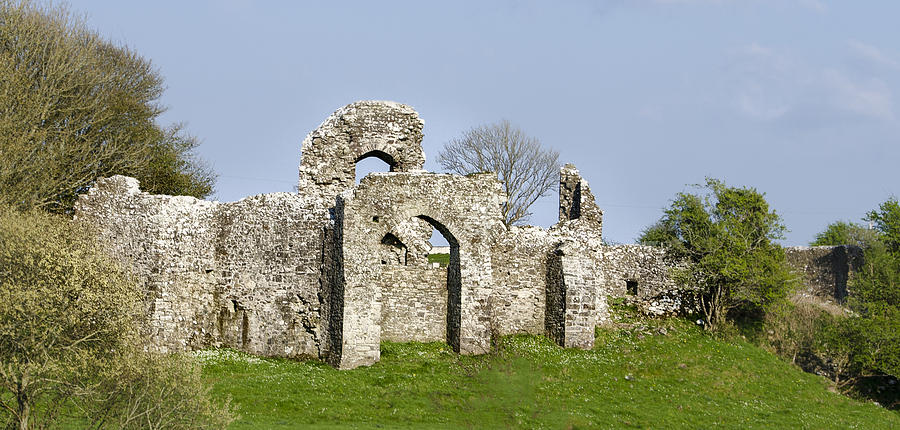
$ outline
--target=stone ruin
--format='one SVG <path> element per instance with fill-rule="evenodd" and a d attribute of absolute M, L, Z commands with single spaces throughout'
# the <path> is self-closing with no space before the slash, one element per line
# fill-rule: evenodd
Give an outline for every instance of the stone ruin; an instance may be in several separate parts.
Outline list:
<path fill-rule="evenodd" d="M 444 341 L 461 354 L 488 353 L 493 337 L 517 333 L 546 334 L 562 347 L 593 348 L 595 327 L 608 321 L 608 298 L 624 298 L 652 315 L 677 312 L 682 305 L 661 249 L 637 245 L 605 245 L 601 238 L 603 213 L 576 167 L 568 163 L 560 171 L 558 223 L 550 228 L 505 226 L 500 210 L 505 198 L 495 174 L 452 175 L 424 171 L 423 122 L 411 107 L 391 102 L 361 101 L 339 109 L 303 140 L 297 193 L 271 193 L 223 203 L 182 196 L 151 195 L 140 191 L 137 179 L 120 176 L 102 179 L 76 202 L 76 218 L 95 227 L 113 255 L 132 268 L 144 289 L 151 347 L 162 352 L 224 346 L 264 356 L 317 357 L 345 370 L 378 362 L 381 341 Z M 445 267 L 427 263 L 432 229 L 438 230 L 450 244 L 450 260 Z M 814 255 L 800 249 L 793 254 L 814 278 L 819 267 L 837 271 L 823 250 Z M 356 163 L 371 156 L 387 162 L 391 172 L 369 174 L 356 185 Z M 818 290 L 841 275 L 825 275 Z"/>

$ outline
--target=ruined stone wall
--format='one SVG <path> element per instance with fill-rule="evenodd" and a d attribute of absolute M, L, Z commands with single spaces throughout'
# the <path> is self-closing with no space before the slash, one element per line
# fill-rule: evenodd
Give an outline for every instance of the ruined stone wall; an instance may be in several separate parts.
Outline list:
<path fill-rule="evenodd" d="M 503 335 L 518 333 L 528 333 L 539 334 L 545 331 L 545 292 L 547 280 L 548 256 L 555 246 L 555 239 L 545 230 L 538 227 L 520 227 L 512 226 L 510 230 L 499 236 L 495 244 L 491 262 L 494 269 L 495 288 L 491 306 L 494 321 L 493 326 L 496 334 Z"/>
<path fill-rule="evenodd" d="M 848 295 L 847 283 L 851 275 L 862 263 L 862 249 L 854 246 L 818 246 L 814 247 L 785 247 L 786 260 L 803 279 L 804 288 L 803 292 L 826 300 L 843 301 Z"/>
<path fill-rule="evenodd" d="M 558 340 L 565 339 L 566 322 L 565 312 L 585 311 L 589 308 L 593 322 L 607 320 L 608 310 L 605 297 L 608 293 L 601 274 L 604 252 L 598 222 L 591 219 L 577 219 L 562 222 L 547 230 L 537 227 L 511 227 L 507 233 L 500 236 L 494 247 L 492 261 L 496 286 L 492 302 L 495 333 L 502 335 L 516 333 L 559 333 Z M 572 288 L 579 288 L 579 297 L 590 298 L 591 303 L 567 302 L 575 297 L 565 291 Z M 574 339 L 572 333 L 574 320 L 569 319 L 570 339 Z M 560 249 L 566 249 L 566 255 L 562 256 Z"/>
<path fill-rule="evenodd" d="M 683 293 L 671 278 L 672 263 L 665 258 L 665 252 L 662 248 L 642 245 L 617 245 L 603 247 L 602 257 L 599 263 L 601 279 L 610 298 L 624 298 L 628 303 L 636 305 L 639 309 L 650 315 L 668 315 L 691 310 L 692 303 L 689 296 Z M 826 300 L 841 301 L 847 296 L 847 280 L 862 262 L 862 252 L 858 247 L 842 246 L 823 246 L 819 247 L 785 247 L 786 262 L 802 277 L 803 292 Z"/>
<path fill-rule="evenodd" d="M 599 234 L 602 222 L 602 210 L 596 205 L 594 197 L 590 190 L 588 182 L 582 178 L 579 172 L 573 164 L 566 164 L 560 170 L 559 195 L 559 221 L 562 222 L 571 220 L 582 219 L 594 225 Z"/>
<path fill-rule="evenodd" d="M 451 245 L 451 257 L 447 275 L 447 341 L 458 352 L 469 354 L 489 352 L 491 335 L 490 298 L 494 287 L 491 260 L 491 244 L 504 228 L 500 211 L 504 197 L 494 174 L 480 174 L 465 176 L 423 173 L 373 173 L 364 178 L 358 186 L 340 195 L 335 208 L 336 239 L 343 250 L 340 263 L 343 276 L 335 290 L 340 297 L 332 300 L 332 320 L 341 319 L 341 332 L 336 334 L 328 360 L 342 369 L 371 364 L 379 359 L 384 292 L 378 282 L 391 265 L 381 264 L 377 250 L 385 236 L 410 219 L 417 218 L 425 220 L 442 233 Z"/>
<path fill-rule="evenodd" d="M 386 162 L 392 172 L 422 171 L 425 161 L 425 155 L 421 145 L 424 123 L 411 107 L 397 103 L 384 101 L 359 101 L 339 109 L 330 116 L 315 130 L 306 137 L 302 144 L 302 156 L 299 171 L 299 189 L 305 192 L 315 192 L 332 200 L 340 193 L 355 186 L 357 161 L 369 157 L 376 157 Z"/>
<path fill-rule="evenodd" d="M 385 267 L 382 276 L 378 279 L 381 292 L 381 340 L 400 342 L 437 342 L 446 341 L 447 331 L 447 310 L 448 296 L 446 267 L 420 267 L 404 265 Z"/>
<path fill-rule="evenodd" d="M 285 356 L 318 355 L 323 328 L 320 320 L 319 277 L 324 217 L 316 202 L 295 194 L 279 193 L 252 197 L 233 203 L 208 202 L 189 197 L 158 196 L 140 192 L 136 179 L 118 176 L 99 181 L 76 205 L 77 219 L 94 226 L 115 255 L 131 267 L 145 288 L 149 333 L 155 347 L 164 352 L 215 346 L 227 346 L 258 354 Z"/>
<path fill-rule="evenodd" d="M 603 247 L 599 264 L 600 279 L 608 296 L 614 298 L 624 298 L 628 303 L 633 304 L 646 313 L 653 315 L 673 314 L 680 311 L 684 302 L 669 272 L 671 266 L 665 259 L 665 252 L 662 248 L 642 245 L 614 245 Z"/>
<path fill-rule="evenodd" d="M 188 197 L 156 196 L 140 192 L 136 179 L 119 176 L 100 180 L 76 205 L 76 219 L 95 227 L 111 252 L 132 268 L 144 287 L 148 333 L 156 349 L 163 351 L 225 346 L 267 356 L 321 356 L 342 369 L 371 364 L 380 358 L 380 341 L 444 341 L 465 355 L 489 352 L 492 336 L 520 333 L 546 334 L 565 347 L 591 348 L 595 326 L 609 320 L 608 298 L 621 298 L 652 315 L 675 313 L 687 305 L 670 276 L 670 265 L 660 248 L 636 245 L 604 246 L 602 239 L 602 215 L 588 183 L 570 163 L 560 169 L 558 223 L 550 228 L 504 226 L 500 209 L 505 197 L 494 174 L 452 175 L 422 172 L 425 158 L 421 145 L 423 122 L 411 107 L 391 102 L 357 102 L 336 111 L 304 140 L 298 185 L 301 192 L 258 195 L 231 203 L 210 202 Z M 859 262 L 859 250 L 845 247 L 787 248 L 788 261 L 808 280 L 810 294 L 842 300 L 849 274 Z M 436 268 L 427 263 L 432 229 L 440 231 L 450 244 L 450 265 Z M 355 163 L 366 157 L 378 157 L 390 165 L 392 172 L 371 174 L 355 185 Z"/>
<path fill-rule="evenodd" d="M 553 251 L 552 260 L 558 260 L 558 281 L 553 282 L 560 291 L 553 309 L 548 309 L 548 315 L 557 312 L 558 316 L 553 320 L 560 319 L 563 323 L 553 329 L 561 329 L 563 333 L 552 335 L 560 346 L 587 349 L 594 347 L 594 333 L 599 319 L 606 316 L 606 309 L 597 309 L 598 299 L 605 296 L 602 286 L 598 281 L 599 275 L 593 253 L 583 247 L 581 243 L 566 242 Z"/>

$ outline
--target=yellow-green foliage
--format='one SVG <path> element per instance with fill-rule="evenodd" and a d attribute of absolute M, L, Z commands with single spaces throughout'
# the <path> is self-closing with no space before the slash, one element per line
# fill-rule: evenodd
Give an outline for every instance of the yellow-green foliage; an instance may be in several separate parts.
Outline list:
<path fill-rule="evenodd" d="M 150 428 L 155 429 L 217 429 L 226 427 L 236 418 L 228 398 L 223 403 L 211 401 L 210 388 L 201 380 L 201 368 L 196 359 L 188 355 L 175 354 L 171 355 L 144 353 L 132 350 L 128 355 L 109 368 L 93 396 L 74 402 L 78 426 L 89 426 L 93 428 L 128 429 Z"/>
<path fill-rule="evenodd" d="M 143 352 L 138 334 L 142 311 L 135 282 L 110 258 L 106 256 L 88 231 L 63 217 L 37 212 L 23 213 L 0 207 L 0 424 L 22 428 L 40 428 L 55 423 L 72 421 L 79 427 L 113 427 L 198 428 L 204 423 L 222 427 L 231 419 L 229 411 L 209 402 L 206 392 L 199 380 L 197 365 L 187 358 L 159 356 Z"/>
<path fill-rule="evenodd" d="M 96 178 L 122 174 L 138 177 L 149 192 L 190 194 L 200 197 L 210 194 L 214 178 L 211 172 L 192 157 L 197 143 L 193 137 L 181 133 L 178 127 L 163 129 L 154 122 L 164 110 L 157 102 L 164 89 L 162 78 L 149 62 L 133 52 L 103 40 L 62 6 L 43 7 L 27 0 L 0 0 L 0 202 L 21 208 L 43 207 L 58 212 L 69 212 L 77 194 L 92 184 Z"/>
<path fill-rule="evenodd" d="M 115 358 L 118 352 L 133 341 L 137 310 L 137 293 L 134 285 L 116 264 L 96 251 L 96 245 L 86 233 L 64 221 L 47 215 L 19 213 L 4 209 L 0 215 L 0 364 L 0 381 L 9 397 L 2 397 L 4 408 L 21 422 L 28 423 L 32 416 L 52 417 L 66 398 L 90 391 L 90 375 Z M 44 409 L 38 412 L 30 409 L 41 403 Z"/>

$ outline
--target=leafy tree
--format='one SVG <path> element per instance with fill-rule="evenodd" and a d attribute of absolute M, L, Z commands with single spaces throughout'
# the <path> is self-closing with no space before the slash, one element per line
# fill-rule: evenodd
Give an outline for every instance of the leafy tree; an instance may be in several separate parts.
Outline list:
<path fill-rule="evenodd" d="M 475 127 L 463 133 L 463 135 L 446 143 L 438 156 L 438 161 L 444 169 L 462 175 L 480 172 L 495 172 L 503 185 L 507 200 L 501 209 L 507 226 L 525 221 L 531 214 L 528 210 L 535 201 L 549 192 L 558 181 L 559 167 L 558 152 L 543 148 L 537 139 L 527 136 L 523 131 L 503 119 L 497 123 Z"/>
<path fill-rule="evenodd" d="M 865 220 L 873 222 L 878 241 L 864 250 L 864 263 L 851 279 L 849 287 L 850 292 L 849 305 L 856 312 L 856 316 L 851 317 L 859 341 L 854 351 L 854 357 L 857 373 L 881 373 L 900 378 L 900 207 L 896 198 L 891 198 L 880 205 L 878 210 L 869 211 Z"/>
<path fill-rule="evenodd" d="M 152 155 L 138 176 L 142 189 L 151 193 L 173 195 L 187 195 L 201 198 L 212 194 L 215 176 L 204 162 L 196 157 L 194 150 L 199 144 L 196 137 L 181 133 L 181 126 L 177 125 L 166 130 L 162 139 L 150 146 Z"/>
<path fill-rule="evenodd" d="M 865 219 L 874 223 L 874 227 L 880 234 L 880 239 L 887 248 L 888 252 L 895 256 L 900 256 L 900 204 L 897 199 L 892 197 L 880 205 L 878 210 L 869 211 Z"/>
<path fill-rule="evenodd" d="M 193 155 L 198 141 L 176 127 L 162 128 L 155 122 L 164 110 L 158 101 L 164 89 L 163 80 L 151 64 L 130 50 L 105 41 L 62 6 L 41 6 L 26 0 L 0 0 L 0 202 L 20 208 L 39 207 L 58 212 L 70 212 L 76 196 L 100 177 L 122 174 L 138 177 L 147 191 L 206 196 L 212 191 L 215 175 Z"/>
<path fill-rule="evenodd" d="M 777 214 L 770 209 L 762 194 L 751 188 L 734 188 L 714 179 L 706 179 L 706 195 L 679 193 L 661 219 L 642 234 L 639 242 L 658 244 L 666 248 L 668 257 L 683 264 L 673 269 L 674 280 L 695 293 L 708 330 L 715 330 L 728 318 L 747 317 L 759 318 L 769 306 L 785 296 L 792 279 L 786 266 L 783 249 L 772 241 L 781 237 L 785 228 Z"/>
<path fill-rule="evenodd" d="M 850 279 L 847 305 L 853 312 L 849 316 L 836 319 L 824 325 L 819 351 L 836 365 L 836 380 L 843 377 L 843 384 L 852 383 L 858 376 L 875 375 L 889 375 L 900 379 L 900 207 L 896 198 L 891 198 L 879 205 L 878 209 L 867 213 L 865 220 L 873 223 L 874 229 L 864 230 L 852 223 L 832 223 L 824 232 L 817 235 L 817 241 L 826 244 L 848 243 L 855 238 L 864 238 L 859 241 L 864 250 L 863 262 Z"/>
<path fill-rule="evenodd" d="M 143 352 L 138 332 L 142 317 L 139 291 L 134 280 L 102 251 L 92 233 L 60 216 L 36 211 L 21 212 L 0 206 L 0 425 L 24 429 L 48 427 L 65 419 L 85 423 L 77 427 L 152 427 L 157 423 L 165 424 L 155 428 L 193 428 L 209 425 L 223 427 L 231 418 L 230 408 L 211 403 L 198 375 L 196 365 L 185 357 L 166 357 Z"/>
<path fill-rule="evenodd" d="M 831 365 L 831 377 L 836 386 L 842 389 L 853 383 L 855 378 L 849 377 L 849 372 L 853 365 L 854 357 L 854 350 L 859 346 L 859 326 L 855 324 L 853 319 L 837 317 L 821 320 L 822 327 L 818 334 L 817 352 L 827 358 Z"/>
<path fill-rule="evenodd" d="M 849 245 L 858 246 L 864 248 L 871 246 L 877 241 L 876 232 L 856 223 L 850 222 L 838 221 L 828 225 L 824 231 L 817 234 L 814 241 L 809 244 L 812 246 L 832 246 Z"/>

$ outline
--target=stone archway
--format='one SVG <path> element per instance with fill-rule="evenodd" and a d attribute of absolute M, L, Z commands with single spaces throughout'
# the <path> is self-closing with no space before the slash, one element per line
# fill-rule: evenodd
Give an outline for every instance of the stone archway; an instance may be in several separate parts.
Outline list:
<path fill-rule="evenodd" d="M 355 185 L 356 163 L 365 158 L 376 157 L 388 164 L 392 172 L 420 171 L 424 166 L 425 156 L 421 145 L 424 123 L 410 106 L 384 101 L 360 101 L 345 106 L 337 110 L 303 140 L 298 185 L 300 189 L 321 188 L 321 195 L 332 197 Z"/>
<path fill-rule="evenodd" d="M 493 287 L 491 260 L 491 246 L 497 235 L 504 230 L 500 209 L 504 196 L 494 174 L 463 176 L 423 173 L 381 173 L 367 176 L 356 189 L 339 196 L 335 210 L 335 241 L 340 251 L 336 253 L 340 276 L 332 287 L 331 298 L 330 324 L 333 329 L 328 361 L 341 368 L 352 368 L 375 363 L 380 357 L 382 291 L 376 282 L 382 270 L 377 251 L 383 237 L 397 225 L 414 217 L 427 221 L 451 241 L 451 266 L 448 270 L 447 341 L 458 352 L 464 354 L 481 354 L 489 351 L 491 334 L 489 300 Z"/>

